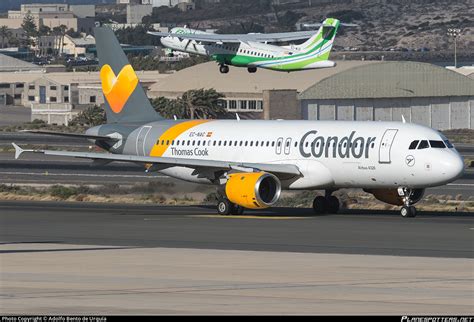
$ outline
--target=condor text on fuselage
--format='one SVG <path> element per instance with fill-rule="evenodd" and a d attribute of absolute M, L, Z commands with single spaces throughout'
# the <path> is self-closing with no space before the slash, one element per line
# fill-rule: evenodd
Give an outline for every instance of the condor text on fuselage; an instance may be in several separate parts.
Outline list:
<path fill-rule="evenodd" d="M 356 131 L 352 131 L 350 135 L 341 138 L 337 136 L 331 136 L 325 137 L 321 136 L 317 136 L 318 131 L 312 130 L 304 134 L 300 143 L 299 149 L 300 153 L 303 157 L 308 158 L 312 156 L 316 158 L 319 158 L 323 156 L 326 158 L 332 157 L 333 158 L 339 157 L 340 158 L 369 158 L 369 151 L 374 148 L 374 143 L 377 137 L 369 137 L 365 138 L 361 136 L 356 137 Z"/>

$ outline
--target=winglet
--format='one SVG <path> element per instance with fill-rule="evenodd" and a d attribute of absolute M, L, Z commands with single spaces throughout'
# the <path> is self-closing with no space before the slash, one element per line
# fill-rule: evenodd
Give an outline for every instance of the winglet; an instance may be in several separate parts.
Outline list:
<path fill-rule="evenodd" d="M 18 159 L 25 150 L 24 151 L 21 147 L 14 143 L 12 143 L 12 144 L 15 149 L 15 159 Z"/>

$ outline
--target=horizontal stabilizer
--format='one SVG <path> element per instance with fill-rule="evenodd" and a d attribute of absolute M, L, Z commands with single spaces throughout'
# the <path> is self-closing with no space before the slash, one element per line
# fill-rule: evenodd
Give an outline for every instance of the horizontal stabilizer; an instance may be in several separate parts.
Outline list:
<path fill-rule="evenodd" d="M 67 133 L 50 131 L 36 130 L 22 130 L 21 132 L 33 133 L 36 134 L 49 135 L 60 136 L 78 138 L 106 141 L 111 141 L 115 142 L 119 139 L 106 136 L 92 135 L 76 133 Z"/>

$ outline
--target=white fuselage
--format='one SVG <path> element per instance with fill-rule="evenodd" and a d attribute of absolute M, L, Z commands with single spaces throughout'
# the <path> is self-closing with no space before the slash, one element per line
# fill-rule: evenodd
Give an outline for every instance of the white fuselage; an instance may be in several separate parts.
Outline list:
<path fill-rule="evenodd" d="M 269 58 L 272 57 L 281 57 L 297 51 L 296 49 L 292 50 L 291 49 L 257 42 L 242 42 L 239 44 L 221 44 L 217 43 L 211 44 L 204 44 L 194 40 L 180 39 L 176 37 L 169 37 L 161 37 L 161 43 L 166 47 L 174 50 L 186 52 L 203 56 L 244 54 L 248 56 Z"/>
<path fill-rule="evenodd" d="M 210 120 L 183 132 L 170 141 L 162 156 L 166 157 L 256 163 L 293 164 L 297 166 L 301 173 L 299 177 L 283 178 L 282 185 L 285 189 L 325 189 L 349 187 L 368 188 L 395 188 L 399 187 L 420 188 L 443 185 L 452 181 L 462 174 L 464 166 L 463 161 L 456 149 L 447 147 L 441 148 L 429 147 L 422 149 L 409 149 L 410 144 L 415 140 L 424 141 L 443 142 L 447 139 L 442 137 L 439 132 L 424 126 L 395 122 L 316 121 L 260 121 Z M 141 150 L 146 155 L 150 155 L 152 148 L 159 139 L 163 129 L 159 121 L 145 125 L 146 129 L 138 128 L 132 140 L 127 140 L 124 152 L 134 154 Z M 210 183 L 207 179 L 199 178 L 192 169 L 181 167 L 171 167 L 160 172 L 184 180 L 203 183 Z"/>

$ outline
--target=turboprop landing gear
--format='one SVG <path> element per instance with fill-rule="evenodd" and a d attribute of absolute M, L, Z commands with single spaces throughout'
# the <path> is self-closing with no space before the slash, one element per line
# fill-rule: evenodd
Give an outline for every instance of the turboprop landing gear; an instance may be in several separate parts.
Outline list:
<path fill-rule="evenodd" d="M 247 68 L 249 73 L 255 73 L 257 71 L 257 67 L 249 67 Z"/>
<path fill-rule="evenodd" d="M 220 73 L 221 73 L 225 74 L 229 72 L 229 66 L 222 64 L 221 64 L 219 68 Z"/>
<path fill-rule="evenodd" d="M 411 218 L 416 217 L 416 208 L 411 204 L 413 203 L 412 198 L 413 194 L 413 190 L 404 188 L 400 189 L 399 193 L 402 197 L 404 205 L 401 209 L 400 212 L 402 217 L 409 217 Z"/>
<path fill-rule="evenodd" d="M 318 196 L 314 199 L 313 204 L 313 209 L 316 214 L 321 214 L 330 213 L 334 214 L 338 212 L 340 207 L 340 203 L 338 198 L 334 196 L 331 195 L 333 191 L 326 191 L 325 196 L 326 197 L 320 196 Z"/>

